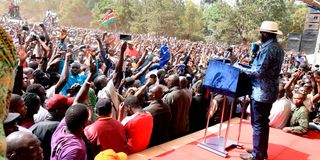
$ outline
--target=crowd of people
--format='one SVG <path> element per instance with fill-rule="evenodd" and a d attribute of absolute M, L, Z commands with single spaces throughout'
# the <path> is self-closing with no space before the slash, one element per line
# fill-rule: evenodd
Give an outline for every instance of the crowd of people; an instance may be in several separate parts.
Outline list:
<path fill-rule="evenodd" d="M 155 146 L 205 128 L 207 117 L 211 109 L 210 104 L 211 97 L 218 102 L 221 110 L 223 96 L 215 93 L 209 92 L 203 84 L 203 80 L 210 60 L 227 58 L 231 59 L 231 63 L 239 63 L 251 65 L 258 53 L 259 47 L 255 42 L 252 48 L 240 46 L 229 48 L 202 42 L 192 42 L 169 37 L 132 34 L 132 40 L 124 41 L 119 39 L 119 33 L 106 32 L 99 30 L 69 27 L 63 27 L 47 24 L 23 24 L 7 22 L 0 22 L 1 26 L 12 39 L 18 59 L 11 97 L 8 101 L 8 113 L 3 122 L 7 145 L 7 159 L 23 159 L 106 159 L 111 156 L 126 159 L 128 155 L 142 151 L 149 147 Z M 285 132 L 302 135 L 307 133 L 310 128 L 320 130 L 320 112 L 319 108 L 320 74 L 319 68 L 310 65 L 303 53 L 287 51 L 282 66 L 279 87 L 278 99 L 272 104 L 269 126 L 281 129 Z M 238 105 L 233 112 L 235 117 L 240 107 L 247 107 L 246 97 L 237 100 Z M 218 123 L 221 116 L 219 110 L 212 115 L 210 125 Z"/>

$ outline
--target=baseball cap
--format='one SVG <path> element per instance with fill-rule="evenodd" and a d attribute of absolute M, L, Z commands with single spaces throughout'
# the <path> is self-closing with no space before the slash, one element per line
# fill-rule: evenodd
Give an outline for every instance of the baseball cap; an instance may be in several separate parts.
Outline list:
<path fill-rule="evenodd" d="M 94 160 L 126 160 L 128 159 L 127 155 L 123 152 L 118 152 L 117 154 L 114 150 L 110 149 L 108 149 L 106 150 L 101 152 L 96 156 Z"/>
<path fill-rule="evenodd" d="M 46 104 L 46 109 L 47 107 L 48 111 L 51 111 L 57 109 L 62 109 L 67 108 L 73 104 L 74 98 L 69 98 L 63 95 L 59 94 L 55 94 L 55 95 L 48 99 L 47 103 Z"/>

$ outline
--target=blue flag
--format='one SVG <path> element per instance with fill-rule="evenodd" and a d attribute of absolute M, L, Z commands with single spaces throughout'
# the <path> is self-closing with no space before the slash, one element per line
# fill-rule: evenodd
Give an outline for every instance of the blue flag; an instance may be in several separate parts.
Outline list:
<path fill-rule="evenodd" d="M 160 49 L 159 53 L 160 55 L 160 66 L 161 68 L 170 60 L 171 56 L 168 46 L 165 44 L 161 46 Z"/>

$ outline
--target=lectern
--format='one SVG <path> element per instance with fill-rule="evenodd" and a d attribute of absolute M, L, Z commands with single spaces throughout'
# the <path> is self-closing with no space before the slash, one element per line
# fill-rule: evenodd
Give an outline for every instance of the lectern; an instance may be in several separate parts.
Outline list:
<path fill-rule="evenodd" d="M 228 134 L 230 125 L 230 121 L 232 117 L 232 111 L 235 104 L 236 97 L 246 96 L 251 94 L 251 89 L 252 87 L 250 78 L 244 73 L 240 71 L 240 69 L 235 67 L 230 64 L 226 64 L 220 61 L 215 60 L 211 60 L 208 67 L 204 80 L 203 84 L 209 91 L 223 95 L 224 95 L 224 100 L 219 128 L 219 135 L 211 138 L 207 138 L 207 131 L 210 118 L 208 115 L 207 120 L 207 124 L 204 137 L 204 141 L 198 145 L 205 149 L 227 158 L 228 153 L 226 149 L 232 146 L 243 146 L 239 142 L 241 130 L 242 121 L 246 107 L 242 107 L 242 111 L 241 115 L 237 141 L 231 140 L 228 139 Z M 221 134 L 221 129 L 226 105 L 227 96 L 232 97 L 233 101 L 231 105 L 230 112 L 225 135 L 224 138 Z M 212 107 L 213 97 L 212 95 L 210 107 Z"/>

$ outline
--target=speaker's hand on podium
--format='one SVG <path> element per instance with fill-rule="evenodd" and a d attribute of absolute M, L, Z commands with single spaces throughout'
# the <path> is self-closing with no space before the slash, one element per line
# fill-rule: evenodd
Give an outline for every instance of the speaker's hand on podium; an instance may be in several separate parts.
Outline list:
<path fill-rule="evenodd" d="M 243 72 L 244 67 L 237 63 L 236 63 L 232 66 L 239 69 L 240 69 L 241 72 Z"/>

